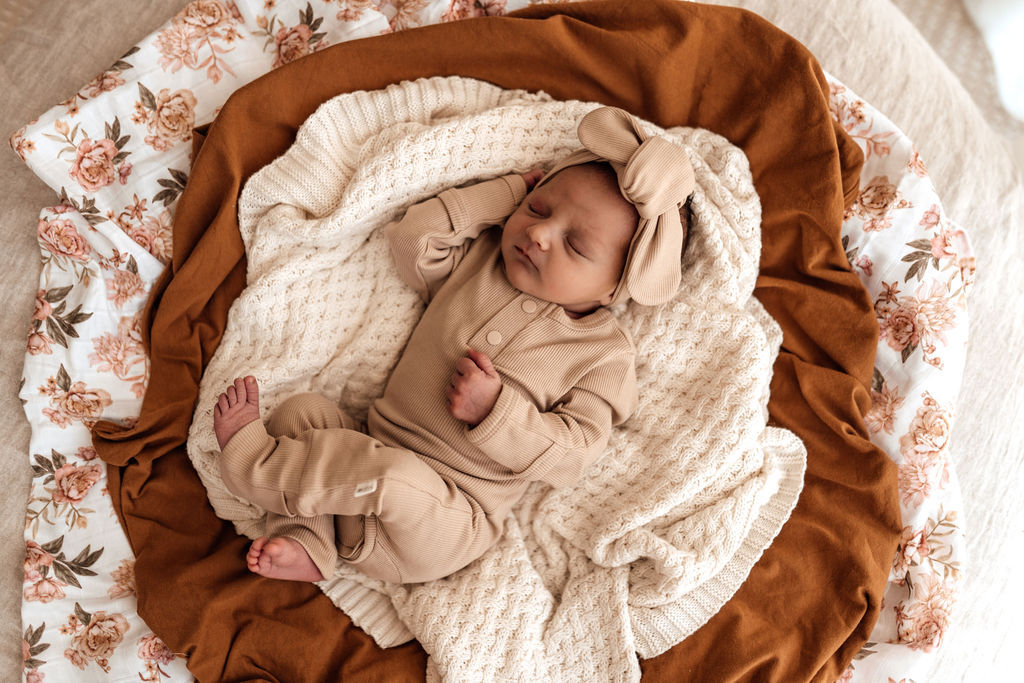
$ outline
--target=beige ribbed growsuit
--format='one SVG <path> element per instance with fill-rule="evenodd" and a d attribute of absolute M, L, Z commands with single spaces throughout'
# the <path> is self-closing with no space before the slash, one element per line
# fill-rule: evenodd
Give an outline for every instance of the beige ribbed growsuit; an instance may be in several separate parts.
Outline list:
<path fill-rule="evenodd" d="M 571 484 L 606 447 L 611 428 L 629 416 L 636 403 L 632 340 L 605 308 L 575 320 L 559 306 L 524 294 L 507 283 L 500 261 L 500 225 L 526 194 L 521 177 L 509 176 L 451 191 L 411 208 L 403 219 L 386 227 L 401 274 L 429 303 L 382 395 L 369 410 L 368 436 L 350 428 L 356 425 L 328 401 L 309 394 L 285 402 L 272 414 L 267 433 L 259 421 L 247 425 L 228 442 L 221 460 L 223 480 L 233 492 L 269 510 L 268 534 L 293 536 L 303 544 L 325 577 L 332 573 L 338 553 L 368 575 L 394 582 L 419 582 L 446 576 L 481 555 L 500 535 L 504 517 L 532 480 L 543 480 L 555 485 Z M 472 429 L 449 414 L 443 393 L 457 361 L 471 347 L 488 354 L 502 378 L 503 388 L 489 416 Z"/>

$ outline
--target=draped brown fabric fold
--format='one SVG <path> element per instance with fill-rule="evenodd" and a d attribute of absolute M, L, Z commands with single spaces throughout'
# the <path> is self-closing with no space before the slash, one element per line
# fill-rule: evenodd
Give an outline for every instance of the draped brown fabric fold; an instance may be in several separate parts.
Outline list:
<path fill-rule="evenodd" d="M 176 208 L 172 265 L 155 287 L 143 324 L 152 361 L 149 387 L 136 426 L 97 425 L 93 441 L 108 466 L 110 495 L 137 559 L 135 569 L 139 615 L 174 651 L 189 655 L 189 669 L 202 681 L 257 680 L 422 680 L 426 656 L 416 643 L 382 652 L 312 585 L 267 580 L 248 573 L 243 558 L 248 543 L 214 515 L 186 455 L 185 442 L 203 369 L 222 338 L 230 305 L 245 285 L 245 256 L 237 225 L 236 198 L 247 177 L 288 149 L 300 124 L 324 101 L 338 94 L 421 77 L 455 74 L 485 80 L 503 87 L 545 91 L 556 97 L 615 105 L 664 127 L 683 125 L 710 128 L 746 151 L 763 207 L 763 252 L 756 295 L 784 328 L 785 338 L 771 384 L 770 420 L 799 434 L 808 448 L 807 484 L 792 517 L 731 601 L 698 632 L 659 657 L 641 663 L 645 680 L 829 680 L 838 675 L 865 641 L 876 619 L 900 527 L 894 464 L 868 441 L 862 417 L 867 407 L 878 330 L 870 300 L 846 260 L 839 233 L 844 208 L 855 198 L 862 155 L 828 114 L 828 85 L 815 59 L 796 41 L 749 12 L 726 8 L 661 0 L 536 6 L 510 17 L 468 20 L 340 44 L 276 70 L 236 92 L 198 139 L 191 176 Z"/>

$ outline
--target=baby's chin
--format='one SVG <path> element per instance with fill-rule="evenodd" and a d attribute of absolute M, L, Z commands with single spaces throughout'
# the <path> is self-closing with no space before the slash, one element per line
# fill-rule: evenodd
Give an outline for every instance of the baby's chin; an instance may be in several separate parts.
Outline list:
<path fill-rule="evenodd" d="M 524 281 L 522 270 L 524 266 L 513 259 L 506 258 L 503 252 L 501 260 L 501 266 L 507 281 L 515 288 L 526 293 L 530 293 L 523 287 L 528 287 L 528 283 Z"/>

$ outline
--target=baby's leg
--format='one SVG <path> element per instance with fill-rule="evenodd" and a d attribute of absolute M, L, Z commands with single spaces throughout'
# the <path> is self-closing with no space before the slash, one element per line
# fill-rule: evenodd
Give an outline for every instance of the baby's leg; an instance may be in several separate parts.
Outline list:
<path fill-rule="evenodd" d="M 245 423 L 224 443 L 219 464 L 224 483 L 231 492 L 270 511 L 287 516 L 310 516 L 325 512 L 298 504 L 308 485 L 315 487 L 316 481 L 308 481 L 309 470 L 316 465 L 330 468 L 339 459 L 348 458 L 348 449 L 333 436 L 351 433 L 366 437 L 356 430 L 358 424 L 343 412 L 331 401 L 317 394 L 299 394 L 289 398 L 273 410 L 266 425 L 258 418 Z M 254 382 L 246 385 L 247 390 L 256 386 Z M 231 396 L 224 396 L 230 406 Z"/>
<path fill-rule="evenodd" d="M 325 515 L 309 518 L 288 518 L 268 512 L 267 521 L 267 536 L 259 538 L 252 543 L 246 557 L 247 566 L 252 571 L 268 578 L 315 582 L 333 574 L 338 552 L 333 544 L 334 532 L 332 516 Z"/>

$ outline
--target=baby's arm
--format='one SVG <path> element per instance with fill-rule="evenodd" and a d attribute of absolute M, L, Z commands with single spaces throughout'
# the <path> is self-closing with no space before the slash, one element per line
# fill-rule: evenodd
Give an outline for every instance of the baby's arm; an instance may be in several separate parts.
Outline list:
<path fill-rule="evenodd" d="M 516 208 L 527 193 L 527 179 L 521 175 L 515 174 L 497 178 L 466 187 L 446 190 L 436 197 L 410 207 L 404 217 L 387 225 L 385 229 L 396 264 L 403 279 L 418 292 L 424 301 L 429 301 L 461 260 L 470 242 L 491 226 L 501 224 Z"/>
<path fill-rule="evenodd" d="M 530 481 L 543 480 L 557 487 L 574 483 L 586 467 L 600 456 L 606 448 L 613 426 L 622 422 L 633 412 L 637 401 L 635 372 L 632 353 L 623 353 L 614 356 L 591 370 L 549 411 L 542 411 L 520 391 L 508 385 L 501 386 L 496 400 L 484 419 L 474 427 L 467 426 L 467 437 L 493 460 Z"/>

